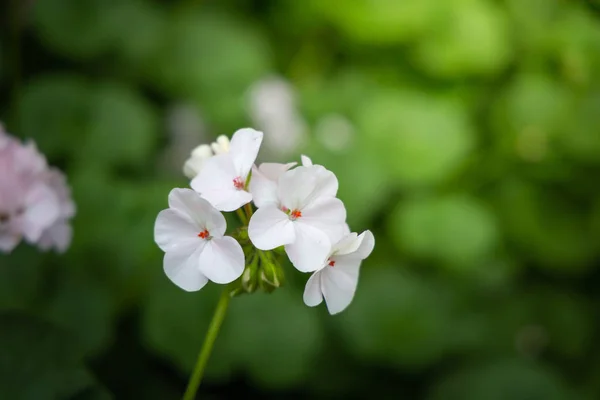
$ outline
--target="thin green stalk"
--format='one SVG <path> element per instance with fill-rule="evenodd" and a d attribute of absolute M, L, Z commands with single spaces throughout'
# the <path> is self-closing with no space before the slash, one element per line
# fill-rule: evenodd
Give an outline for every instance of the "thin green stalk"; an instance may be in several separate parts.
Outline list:
<path fill-rule="evenodd" d="M 194 370 L 188 384 L 183 400 L 191 400 L 195 399 L 196 394 L 202 380 L 203 375 L 214 344 L 218 335 L 220 328 L 225 317 L 231 296 L 228 287 L 225 287 L 221 295 L 210 324 L 201 350 L 198 357 Z"/>
<path fill-rule="evenodd" d="M 245 226 L 248 224 L 248 220 L 244 211 L 240 208 L 236 210 L 236 212 L 243 225 Z"/>

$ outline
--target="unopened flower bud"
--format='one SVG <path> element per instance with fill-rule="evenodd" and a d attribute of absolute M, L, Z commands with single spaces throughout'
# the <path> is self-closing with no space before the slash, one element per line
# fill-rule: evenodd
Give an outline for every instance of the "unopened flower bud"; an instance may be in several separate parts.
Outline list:
<path fill-rule="evenodd" d="M 283 284 L 284 280 L 284 273 L 282 267 L 273 256 L 271 252 L 261 252 L 260 257 L 259 284 L 262 290 L 268 293 L 270 293 Z"/>

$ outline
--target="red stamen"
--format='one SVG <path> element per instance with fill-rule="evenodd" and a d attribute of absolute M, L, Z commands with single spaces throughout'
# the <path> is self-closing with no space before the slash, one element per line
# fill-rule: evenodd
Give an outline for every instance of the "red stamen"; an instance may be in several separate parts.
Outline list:
<path fill-rule="evenodd" d="M 205 228 L 205 230 L 199 233 L 198 236 L 199 237 L 203 239 L 206 239 L 209 235 L 208 229 L 207 231 Z"/>
<path fill-rule="evenodd" d="M 236 177 L 233 181 L 234 186 L 237 190 L 241 190 L 244 189 L 244 183 L 241 177 Z"/>
<path fill-rule="evenodd" d="M 291 216 L 294 220 L 295 219 L 302 217 L 302 212 L 299 210 L 295 210 L 291 212 Z"/>
<path fill-rule="evenodd" d="M 328 264 L 330 267 L 334 267 L 335 265 L 335 260 L 330 260 Z"/>

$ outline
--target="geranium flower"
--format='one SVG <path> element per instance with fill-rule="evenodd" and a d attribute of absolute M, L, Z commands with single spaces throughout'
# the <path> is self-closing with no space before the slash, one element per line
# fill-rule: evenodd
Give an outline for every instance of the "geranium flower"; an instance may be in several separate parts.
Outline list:
<path fill-rule="evenodd" d="M 199 173 L 191 182 L 191 187 L 220 211 L 233 211 L 252 201 L 252 196 L 247 190 L 247 179 L 258 153 L 263 137 L 263 133 L 249 128 L 245 128 L 235 132 L 231 140 L 228 152 L 211 157 L 205 161 Z"/>
<path fill-rule="evenodd" d="M 306 167 L 302 166 L 283 173 L 278 179 L 277 192 L 275 200 L 267 202 L 254 213 L 249 224 L 248 233 L 253 245 L 262 250 L 269 250 L 283 245 L 290 260 L 297 269 L 303 272 L 312 272 L 320 267 L 331 249 L 331 237 L 337 237 L 345 224 L 346 212 L 342 202 L 335 197 L 338 187 L 337 179 L 333 173 L 319 166 Z"/>
<path fill-rule="evenodd" d="M 36 243 L 40 238 L 43 232 L 55 222 L 60 213 L 58 197 L 42 176 L 47 170 L 46 161 L 32 142 L 23 145 L 15 139 L 0 131 L 0 186 L 0 250 L 7 252 L 13 251 L 23 236 L 29 243 Z"/>
<path fill-rule="evenodd" d="M 192 151 L 190 158 L 184 163 L 183 171 L 186 176 L 191 179 L 195 178 L 198 174 L 207 160 L 215 155 L 223 154 L 229 152 L 230 143 L 229 138 L 224 135 L 220 135 L 211 145 L 205 144 L 200 145 L 195 148 Z"/>
<path fill-rule="evenodd" d="M 183 189 L 175 188 L 169 194 L 169 208 L 160 212 L 156 220 L 154 234 L 156 243 L 165 252 L 164 261 L 164 270 L 167 276 L 178 286 L 187 291 L 196 291 L 201 289 L 209 280 L 221 284 L 229 283 L 238 278 L 244 270 L 244 254 L 240 245 L 235 239 L 224 235 L 226 228 L 226 222 L 224 216 L 207 201 L 191 189 Z"/>
<path fill-rule="evenodd" d="M 346 235 L 334 245 L 328 257 L 319 270 L 310 277 L 306 284 L 304 295 L 304 303 L 311 307 L 320 304 L 324 298 L 330 315 L 336 314 L 344 310 L 352 302 L 357 285 L 361 261 L 369 256 L 374 247 L 374 237 L 371 232 L 367 230 L 360 235 L 350 233 Z"/>
<path fill-rule="evenodd" d="M 72 237 L 72 229 L 69 221 L 75 214 L 75 205 L 71 198 L 71 193 L 66 181 L 66 177 L 57 168 L 51 168 L 45 175 L 46 182 L 56 195 L 59 202 L 59 215 L 55 222 L 50 227 L 43 231 L 38 243 L 39 247 L 43 250 L 47 250 L 54 247 L 58 252 L 64 252 L 70 244 Z"/>

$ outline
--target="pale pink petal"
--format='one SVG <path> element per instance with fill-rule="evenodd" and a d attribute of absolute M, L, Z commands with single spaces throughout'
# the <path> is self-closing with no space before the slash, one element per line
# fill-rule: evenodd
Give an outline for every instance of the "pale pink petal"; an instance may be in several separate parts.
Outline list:
<path fill-rule="evenodd" d="M 169 279 L 179 287 L 188 292 L 197 291 L 204 287 L 208 281 L 207 277 L 202 274 L 198 266 L 199 256 L 199 250 L 189 252 L 183 251 L 168 252 L 164 254 L 163 266 L 165 273 Z"/>
<path fill-rule="evenodd" d="M 63 253 L 66 251 L 70 244 L 72 239 L 72 229 L 69 223 L 65 220 L 61 219 L 44 231 L 38 242 L 38 246 L 43 250 L 48 250 L 51 248 L 55 248 L 58 252 Z"/>
<path fill-rule="evenodd" d="M 252 201 L 252 195 L 244 190 L 237 189 L 235 186 L 236 179 L 241 178 L 244 182 L 247 176 L 241 176 L 237 173 L 231 157 L 231 152 L 213 157 L 206 161 L 201 171 L 191 182 L 191 187 L 214 206 L 217 210 L 224 211 L 233 211 Z"/>
<path fill-rule="evenodd" d="M 27 194 L 25 198 L 25 208 L 21 220 L 23 235 L 28 241 L 34 243 L 39 239 L 44 230 L 48 228 L 58 219 L 60 212 L 59 201 L 53 190 L 44 184 L 35 184 Z"/>
<path fill-rule="evenodd" d="M 196 234 L 205 229 L 209 231 L 211 236 L 220 237 L 225 233 L 226 227 L 226 221 L 223 215 L 205 199 L 204 199 L 197 193 L 190 189 L 174 188 L 169 194 L 169 204 L 170 208 L 176 210 L 182 214 L 187 216 L 189 220 L 193 222 L 196 230 Z"/>
<path fill-rule="evenodd" d="M 0 251 L 7 253 L 10 253 L 19 243 L 21 239 L 20 235 L 16 235 L 11 232 L 2 230 L 0 227 Z"/>
<path fill-rule="evenodd" d="M 331 244 L 327 235 L 323 232 L 309 225 L 298 220 L 294 222 L 296 237 L 293 243 L 286 245 L 285 249 L 288 256 L 295 268 L 302 272 L 312 272 L 317 270 L 323 266 L 331 250 Z"/>
<path fill-rule="evenodd" d="M 271 205 L 258 209 L 253 215 L 250 221 L 248 229 L 249 238 L 256 248 L 263 250 L 270 250 L 280 246 L 294 242 L 296 238 L 295 233 L 294 224 L 284 212 L 277 208 Z"/>
<path fill-rule="evenodd" d="M 263 133 L 250 128 L 244 128 L 235 132 L 231 140 L 229 147 L 229 154 L 231 155 L 237 174 L 241 176 L 245 179 L 250 171 L 257 157 L 263 137 Z"/>
<path fill-rule="evenodd" d="M 161 211 L 158 215 L 155 223 L 154 232 L 154 239 L 158 246 L 165 252 L 178 252 L 181 248 L 190 249 L 204 246 L 205 240 L 201 239 L 198 235 L 203 229 L 194 222 L 189 215 L 184 214 L 176 209 L 167 209 Z"/>
<path fill-rule="evenodd" d="M 347 230 L 347 225 L 345 224 L 346 216 L 346 211 L 344 205 L 339 199 L 330 197 L 323 197 L 316 200 L 303 209 L 301 218 L 302 222 L 309 224 L 327 234 L 331 242 L 337 242 Z"/>
<path fill-rule="evenodd" d="M 359 274 L 360 261 L 356 260 L 344 260 L 341 258 L 336 258 L 335 266 L 326 266 L 321 272 L 321 288 L 330 314 L 336 314 L 344 310 L 351 302 L 354 296 L 356 290 Z"/>
<path fill-rule="evenodd" d="M 198 264 L 201 272 L 210 280 L 216 283 L 223 284 L 229 283 L 240 277 L 244 269 L 245 262 L 243 250 L 238 242 L 234 239 L 227 236 L 220 238 L 216 238 L 206 241 L 206 246 L 202 250 L 199 257 Z"/>
<path fill-rule="evenodd" d="M 321 271 L 317 271 L 311 275 L 306 284 L 305 289 L 303 296 L 304 303 L 308 306 L 313 307 L 319 305 L 323 300 L 321 285 L 321 276 L 320 278 Z"/>

